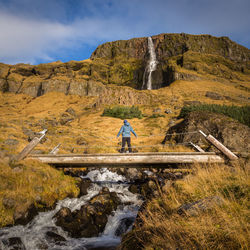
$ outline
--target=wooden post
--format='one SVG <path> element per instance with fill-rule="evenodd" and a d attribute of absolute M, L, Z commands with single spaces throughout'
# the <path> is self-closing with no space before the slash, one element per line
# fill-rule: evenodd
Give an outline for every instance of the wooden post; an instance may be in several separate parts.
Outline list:
<path fill-rule="evenodd" d="M 208 136 L 203 132 L 200 130 L 199 131 L 206 139 L 208 141 L 211 143 L 219 150 L 224 154 L 231 160 L 237 160 L 238 158 L 237 156 L 221 143 L 215 138 L 211 135 L 209 134 Z"/>
<path fill-rule="evenodd" d="M 47 130 L 45 130 L 41 132 L 42 136 L 40 138 L 36 137 L 19 153 L 16 159 L 18 161 L 19 161 L 25 158 L 35 147 L 43 138 L 44 137 Z"/>
<path fill-rule="evenodd" d="M 195 143 L 189 142 L 198 152 L 206 153 L 205 152 L 202 148 L 197 145 L 193 144 Z"/>
<path fill-rule="evenodd" d="M 60 142 L 56 147 L 53 148 L 49 154 L 57 154 L 58 150 L 59 152 L 59 147 L 61 146 Z"/>

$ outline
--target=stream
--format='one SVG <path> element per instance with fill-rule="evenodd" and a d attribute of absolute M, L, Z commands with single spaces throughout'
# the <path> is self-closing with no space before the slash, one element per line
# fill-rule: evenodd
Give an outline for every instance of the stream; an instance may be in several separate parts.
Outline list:
<path fill-rule="evenodd" d="M 126 223 L 120 223 L 126 219 L 134 221 L 137 215 L 137 213 L 143 201 L 137 194 L 133 194 L 128 190 L 129 186 L 125 177 L 109 170 L 105 168 L 98 170 L 93 170 L 84 176 L 79 176 L 82 178 L 88 178 L 93 182 L 89 188 L 87 195 L 82 196 L 79 198 L 67 198 L 58 202 L 54 210 L 46 212 L 41 212 L 31 221 L 25 226 L 19 225 L 0 229 L 0 250 L 10 250 L 14 249 L 33 250 L 48 249 L 59 250 L 102 249 L 113 249 L 121 243 L 121 236 L 117 236 L 132 229 L 133 223 L 126 227 Z M 87 204 L 89 200 L 98 194 L 104 187 L 109 189 L 109 192 L 116 192 L 122 203 L 108 218 L 108 221 L 103 232 L 98 237 L 84 238 L 74 238 L 70 237 L 68 232 L 57 226 L 54 216 L 61 208 L 65 207 L 69 208 L 72 212 L 81 208 L 81 206 Z M 54 233 L 65 240 L 61 241 L 56 241 L 51 239 L 49 235 Z"/>

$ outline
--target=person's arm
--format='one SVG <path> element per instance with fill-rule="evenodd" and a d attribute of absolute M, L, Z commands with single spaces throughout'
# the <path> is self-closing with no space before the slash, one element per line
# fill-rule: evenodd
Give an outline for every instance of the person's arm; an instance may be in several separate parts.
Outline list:
<path fill-rule="evenodd" d="M 123 125 L 117 135 L 117 139 L 119 137 L 123 130 Z"/>
<path fill-rule="evenodd" d="M 137 135 L 131 126 L 131 131 L 135 136 L 136 138 L 137 136 Z"/>

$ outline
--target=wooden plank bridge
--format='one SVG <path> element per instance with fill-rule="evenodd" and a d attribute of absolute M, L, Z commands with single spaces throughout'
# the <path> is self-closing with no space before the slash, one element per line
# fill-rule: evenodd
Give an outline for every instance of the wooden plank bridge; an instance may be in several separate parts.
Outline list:
<path fill-rule="evenodd" d="M 223 163 L 225 159 L 213 152 L 206 152 L 196 145 L 191 143 L 199 152 L 177 152 L 137 153 L 95 154 L 56 154 L 59 145 L 56 147 L 48 154 L 28 155 L 32 150 L 41 140 L 44 137 L 47 130 L 46 129 L 41 132 L 41 138 L 35 137 L 20 153 L 15 160 L 19 161 L 25 158 L 40 160 L 39 161 L 59 167 L 146 167 L 169 167 L 169 164 L 179 164 L 202 163 Z M 199 131 L 206 139 L 208 141 L 212 144 L 231 160 L 236 160 L 239 158 L 211 135 L 207 135 L 201 131 Z"/>
<path fill-rule="evenodd" d="M 144 167 L 146 166 L 163 167 L 168 164 L 176 164 L 205 163 L 223 163 L 224 159 L 212 152 L 211 153 L 193 152 L 162 152 L 158 153 L 140 153 L 106 154 L 57 154 L 59 155 L 47 154 L 31 155 L 26 158 L 32 159 L 36 159 L 44 163 L 51 164 L 58 167 Z"/>

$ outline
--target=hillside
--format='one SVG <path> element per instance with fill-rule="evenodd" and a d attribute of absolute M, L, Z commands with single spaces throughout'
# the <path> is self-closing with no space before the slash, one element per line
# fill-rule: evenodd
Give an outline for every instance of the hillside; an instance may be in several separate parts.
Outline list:
<path fill-rule="evenodd" d="M 151 56 L 148 47 L 148 38 L 137 38 L 125 41 L 118 41 L 102 44 L 93 53 L 90 59 L 82 61 L 58 62 L 36 65 L 21 64 L 13 65 L 0 64 L 0 195 L 0 227 L 17 223 L 26 223 L 39 211 L 53 207 L 57 201 L 65 198 L 79 196 L 79 178 L 75 179 L 45 164 L 27 160 L 15 163 L 13 155 L 17 155 L 42 129 L 48 129 L 46 136 L 32 153 L 45 154 L 60 144 L 59 153 L 116 153 L 121 147 L 121 139 L 117 140 L 116 136 L 124 120 L 118 118 L 103 116 L 104 109 L 114 108 L 118 110 L 134 106 L 141 111 L 141 117 L 128 119 L 139 138 L 132 137 L 133 152 L 195 151 L 187 144 L 190 140 L 200 145 L 206 150 L 215 150 L 209 145 L 204 145 L 205 139 L 198 133 L 192 133 L 200 129 L 212 134 L 232 150 L 249 151 L 249 124 L 241 124 L 238 120 L 226 115 L 204 112 L 192 112 L 185 117 L 180 115 L 184 107 L 189 107 L 214 104 L 238 107 L 244 107 L 249 113 L 250 95 L 250 50 L 224 37 L 219 38 L 208 35 L 163 34 L 152 37 L 158 66 L 152 73 L 152 90 L 142 90 L 144 74 Z M 189 247 L 200 246 L 205 242 L 208 249 L 217 247 L 221 240 L 225 246 L 247 246 L 246 227 L 242 226 L 247 218 L 245 202 L 247 198 L 247 166 L 250 157 L 245 157 L 235 171 L 224 165 L 201 168 L 194 166 L 195 170 L 189 178 L 182 179 L 185 174 L 180 171 L 176 174 L 162 171 L 160 187 L 157 178 L 154 189 L 151 178 L 147 178 L 142 187 L 148 186 L 149 197 L 145 196 L 147 211 L 143 210 L 136 222 L 136 227 L 124 237 L 121 249 L 156 247 L 163 248 L 167 245 L 182 248 L 190 237 Z M 197 217 L 186 220 L 176 212 L 181 204 L 206 200 L 207 196 L 222 195 L 229 189 L 229 199 L 225 195 L 226 205 L 213 212 L 214 219 L 208 214 L 202 215 L 202 224 Z M 230 220 L 237 216 L 237 221 L 233 225 Z M 145 173 L 140 173 L 136 178 L 144 177 Z M 129 175 L 134 171 L 130 169 L 125 171 Z M 175 135 L 187 131 L 185 136 Z M 221 236 L 231 233 L 230 238 Z M 179 173 L 180 181 L 175 182 Z M 165 234 L 168 234 L 167 243 Z"/>
<path fill-rule="evenodd" d="M 109 95 L 115 91 L 109 88 L 110 85 L 127 86 L 137 89 L 142 89 L 144 74 L 149 58 L 148 40 L 146 37 L 128 40 L 111 42 L 100 45 L 93 53 L 90 59 L 83 61 L 71 61 L 66 63 L 58 62 L 36 65 L 35 66 L 23 64 L 11 65 L 0 64 L 0 90 L 4 92 L 8 92 L 28 94 L 33 97 L 37 97 L 53 91 L 82 96 L 98 96 Z M 189 81 L 206 80 L 229 84 L 249 91 L 249 87 L 245 84 L 250 82 L 250 50 L 232 41 L 226 37 L 213 37 L 209 35 L 165 34 L 161 34 L 152 37 L 152 39 L 158 63 L 156 69 L 152 74 L 152 88 L 156 89 L 167 86 L 177 80 L 185 80 Z"/>

